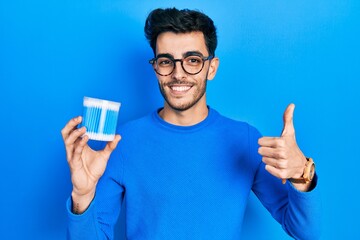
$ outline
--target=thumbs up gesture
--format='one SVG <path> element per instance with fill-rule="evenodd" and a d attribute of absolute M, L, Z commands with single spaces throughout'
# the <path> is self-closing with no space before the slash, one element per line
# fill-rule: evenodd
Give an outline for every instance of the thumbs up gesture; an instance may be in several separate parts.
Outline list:
<path fill-rule="evenodd" d="M 260 146 L 258 151 L 261 156 L 262 154 L 262 160 L 266 165 L 266 170 L 273 175 L 283 180 L 283 183 L 286 183 L 286 179 L 293 178 L 298 178 L 302 177 L 304 170 L 306 162 L 307 161 L 304 155 L 298 146 L 296 142 L 295 135 L 295 131 L 293 121 L 293 116 L 295 105 L 293 104 L 289 104 L 284 113 L 283 118 L 284 126 L 280 137 L 263 137 L 258 140 Z M 304 187 L 299 185 L 299 189 L 300 188 Z"/>

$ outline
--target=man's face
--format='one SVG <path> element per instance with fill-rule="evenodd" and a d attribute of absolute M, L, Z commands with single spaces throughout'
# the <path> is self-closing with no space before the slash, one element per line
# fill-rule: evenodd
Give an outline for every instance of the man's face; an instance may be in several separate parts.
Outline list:
<path fill-rule="evenodd" d="M 176 62 L 174 71 L 170 75 L 166 76 L 157 75 L 160 90 L 168 106 L 177 111 L 184 111 L 198 104 L 204 104 L 206 107 L 206 99 L 205 95 L 207 79 L 211 80 L 215 75 L 217 67 L 218 59 L 214 59 L 210 61 L 205 61 L 203 69 L 197 75 L 191 75 L 185 72 L 181 66 L 181 62 Z M 191 52 L 202 55 L 204 57 L 210 56 L 207 50 L 203 33 L 199 32 L 183 33 L 178 34 L 170 32 L 166 32 L 159 35 L 157 39 L 156 50 L 156 56 L 162 54 L 170 56 L 175 59 L 182 59 Z"/>

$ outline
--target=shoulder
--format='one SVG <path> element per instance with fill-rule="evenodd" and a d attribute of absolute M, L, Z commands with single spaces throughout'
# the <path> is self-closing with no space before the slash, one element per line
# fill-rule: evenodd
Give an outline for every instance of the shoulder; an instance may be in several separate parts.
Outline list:
<path fill-rule="evenodd" d="M 226 142 L 232 151 L 238 153 L 240 156 L 244 156 L 243 161 L 249 165 L 254 173 L 258 167 L 261 160 L 258 153 L 258 140 L 261 136 L 261 135 L 257 128 L 247 122 L 230 118 L 219 114 L 217 124 L 220 130 L 221 134 L 221 141 Z"/>
<path fill-rule="evenodd" d="M 119 125 L 118 130 L 118 131 L 120 134 L 125 133 L 129 131 L 133 132 L 134 131 L 140 128 L 143 128 L 151 125 L 152 117 L 153 113 L 151 113 L 143 116 L 126 122 Z"/>
<path fill-rule="evenodd" d="M 222 129 L 226 132 L 243 136 L 247 136 L 250 137 L 254 136 L 256 137 L 260 137 L 261 135 L 257 128 L 247 122 L 240 120 L 233 119 L 226 116 L 224 116 L 215 110 L 211 110 L 213 111 L 218 115 L 217 126 L 218 127 Z"/>
<path fill-rule="evenodd" d="M 132 147 L 137 147 L 139 142 L 139 139 L 144 138 L 147 133 L 148 132 L 143 129 L 148 129 L 151 124 L 151 115 L 153 114 L 147 114 L 143 116 L 135 119 L 130 120 L 126 122 L 119 124 L 117 128 L 117 134 L 120 134 L 121 138 L 117 148 L 116 148 L 112 154 L 112 158 L 117 158 L 121 159 L 124 152 Z"/>

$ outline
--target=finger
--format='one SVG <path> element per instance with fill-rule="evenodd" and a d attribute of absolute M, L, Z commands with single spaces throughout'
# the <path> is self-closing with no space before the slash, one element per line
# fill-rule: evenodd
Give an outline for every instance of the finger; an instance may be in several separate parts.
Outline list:
<path fill-rule="evenodd" d="M 277 159 L 286 159 L 287 155 L 285 151 L 284 150 L 279 148 L 265 147 L 261 147 L 258 149 L 258 153 L 264 157 L 267 157 Z"/>
<path fill-rule="evenodd" d="M 117 134 L 116 136 L 115 134 L 115 137 L 113 141 L 107 143 L 103 151 L 107 156 L 111 156 L 110 155 L 115 148 L 116 148 L 118 144 L 121 139 L 121 136 Z"/>
<path fill-rule="evenodd" d="M 77 144 L 77 143 L 82 139 L 73 134 L 76 133 L 80 134 L 80 136 L 86 132 L 82 129 L 76 129 L 76 127 L 75 126 L 71 133 L 64 139 L 64 141 L 66 152 L 67 160 L 69 161 L 72 159 L 73 155 L 74 149 Z M 80 131 L 83 130 L 83 132 Z"/>
<path fill-rule="evenodd" d="M 260 146 L 264 147 L 277 148 L 281 148 L 285 146 L 285 142 L 284 139 L 277 137 L 261 137 L 263 138 L 259 138 L 258 143 Z"/>
<path fill-rule="evenodd" d="M 270 165 L 266 165 L 265 168 L 269 173 L 278 178 L 284 180 L 282 179 L 287 179 L 286 172 L 284 170 L 276 168 Z"/>
<path fill-rule="evenodd" d="M 291 104 L 289 104 L 285 111 L 283 116 L 283 120 L 284 126 L 282 131 L 281 136 L 285 136 L 294 135 L 295 133 L 293 122 L 293 117 L 295 106 L 292 102 Z"/>
<path fill-rule="evenodd" d="M 281 160 L 269 157 L 263 157 L 262 160 L 266 165 L 269 165 L 274 167 L 278 169 L 287 169 L 288 165 L 288 161 L 280 159 Z"/>
<path fill-rule="evenodd" d="M 86 129 L 85 127 L 81 127 L 81 128 L 76 129 L 71 132 L 69 136 L 65 139 L 65 145 L 67 148 L 75 143 L 80 137 L 86 133 Z"/>
<path fill-rule="evenodd" d="M 80 117 L 79 115 L 78 117 L 76 117 L 70 120 L 61 131 L 62 136 L 64 141 L 65 140 L 66 140 L 70 133 L 75 129 L 77 125 L 81 123 L 82 119 L 81 115 Z"/>
<path fill-rule="evenodd" d="M 83 150 L 87 143 L 89 139 L 89 138 L 86 134 L 79 142 L 76 147 L 73 154 L 73 158 L 70 160 L 72 164 L 77 164 L 81 161 L 81 157 Z"/>

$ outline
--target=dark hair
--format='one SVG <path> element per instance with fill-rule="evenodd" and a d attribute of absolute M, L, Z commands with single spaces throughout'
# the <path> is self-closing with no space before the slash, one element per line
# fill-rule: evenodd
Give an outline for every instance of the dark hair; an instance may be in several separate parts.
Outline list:
<path fill-rule="evenodd" d="M 152 11 L 148 16 L 146 20 L 144 29 L 145 35 L 155 55 L 156 49 L 156 43 L 158 35 L 164 32 L 185 33 L 199 31 L 204 34 L 205 42 L 208 51 L 211 56 L 215 56 L 215 50 L 217 46 L 217 39 L 216 28 L 212 20 L 206 15 L 198 11 L 192 10 L 187 9 L 179 10 L 175 8 L 169 8 L 163 9 L 159 8 Z"/>

